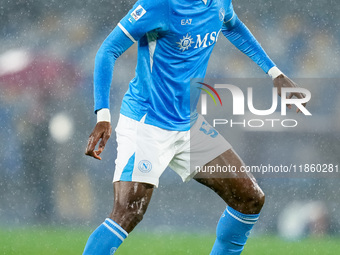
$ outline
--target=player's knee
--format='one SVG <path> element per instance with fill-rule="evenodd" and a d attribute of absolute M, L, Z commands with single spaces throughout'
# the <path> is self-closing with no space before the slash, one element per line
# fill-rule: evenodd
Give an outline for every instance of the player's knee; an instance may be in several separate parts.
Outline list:
<path fill-rule="evenodd" d="M 144 214 L 145 213 L 140 210 L 135 211 L 131 212 L 129 216 L 130 216 L 130 221 L 135 223 L 136 225 L 140 222 L 142 221 Z"/>
<path fill-rule="evenodd" d="M 110 217 L 128 232 L 130 232 L 136 227 L 138 223 L 142 221 L 145 212 L 141 210 L 138 208 L 116 208 L 113 212 Z"/>
<path fill-rule="evenodd" d="M 256 214 L 260 212 L 264 204 L 265 200 L 265 196 L 262 190 L 257 186 L 256 188 L 252 189 L 247 189 L 245 192 L 233 194 L 234 199 L 233 199 L 231 204 L 230 205 L 234 206 L 234 208 L 240 211 L 251 214 Z"/>
<path fill-rule="evenodd" d="M 260 189 L 254 192 L 248 201 L 249 201 L 249 206 L 250 208 L 253 213 L 259 213 L 261 210 L 265 202 L 265 196 L 264 192 Z"/>

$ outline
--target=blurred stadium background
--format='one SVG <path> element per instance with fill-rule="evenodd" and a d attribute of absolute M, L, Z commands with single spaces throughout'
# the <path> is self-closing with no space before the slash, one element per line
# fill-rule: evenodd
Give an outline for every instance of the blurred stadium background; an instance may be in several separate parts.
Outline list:
<path fill-rule="evenodd" d="M 99 224 L 110 212 L 112 205 L 112 179 L 115 155 L 115 139 L 113 135 L 103 155 L 101 162 L 85 157 L 84 152 L 88 136 L 97 121 L 93 112 L 92 75 L 95 54 L 101 43 L 135 1 L 85 1 L 75 0 L 65 1 L 19 0 L 0 2 L 0 140 L 2 144 L 0 151 L 0 229 L 7 231 L 24 227 L 46 226 L 91 229 Z M 340 92 L 339 88 L 340 44 L 340 5 L 336 0 L 265 1 L 234 0 L 234 7 L 239 16 L 255 35 L 271 57 L 288 76 L 300 78 L 302 86 L 312 90 L 312 100 L 309 105 L 313 118 L 311 125 L 294 132 L 257 132 L 239 129 L 225 135 L 248 165 L 258 165 L 265 161 L 278 165 L 288 163 L 340 163 Z M 296 240 L 309 236 L 314 238 L 340 235 L 340 187 L 338 178 L 323 176 L 323 178 L 258 178 L 259 182 L 266 194 L 266 204 L 258 224 L 254 229 L 254 236 L 277 235 L 285 239 Z M 224 207 L 223 202 L 211 192 L 193 181 L 183 184 L 177 175 L 168 170 L 162 175 L 160 187 L 154 192 L 154 196 L 144 220 L 136 229 L 141 232 L 167 233 L 180 232 L 213 235 L 217 221 Z M 265 74 L 254 64 L 241 54 L 221 35 L 212 55 L 207 73 L 210 78 L 222 80 L 229 78 L 265 78 Z M 113 125 L 117 122 L 121 100 L 134 73 L 137 49 L 135 45 L 116 61 L 111 97 Z M 260 86 L 258 93 L 267 93 L 266 86 Z"/>

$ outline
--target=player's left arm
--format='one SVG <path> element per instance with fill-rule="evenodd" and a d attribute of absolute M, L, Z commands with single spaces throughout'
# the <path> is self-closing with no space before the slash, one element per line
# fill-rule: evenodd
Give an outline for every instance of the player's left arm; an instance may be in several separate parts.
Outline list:
<path fill-rule="evenodd" d="M 298 87 L 294 82 L 281 72 L 267 54 L 253 35 L 243 22 L 239 19 L 233 8 L 231 4 L 226 14 L 222 28 L 222 32 L 225 37 L 235 46 L 242 52 L 250 58 L 266 73 L 273 79 L 274 87 L 278 87 L 278 93 L 281 97 L 281 88 L 286 87 Z M 301 93 L 291 93 L 287 98 L 291 98 L 294 96 L 298 98 L 304 98 L 304 95 Z M 289 109 L 292 107 L 288 104 Z M 297 112 L 300 111 L 298 107 Z"/>

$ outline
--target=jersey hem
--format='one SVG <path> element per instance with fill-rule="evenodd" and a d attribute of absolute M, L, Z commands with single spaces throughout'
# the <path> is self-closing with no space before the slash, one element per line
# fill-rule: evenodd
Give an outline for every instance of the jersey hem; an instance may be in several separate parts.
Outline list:
<path fill-rule="evenodd" d="M 196 122 L 197 118 L 198 117 L 193 118 L 189 123 L 183 124 L 177 124 L 177 126 L 182 126 L 179 128 L 175 128 L 176 124 L 171 122 L 172 126 L 169 126 L 165 125 L 157 120 L 158 119 L 150 118 L 151 117 L 146 114 L 146 118 L 144 123 L 150 125 L 166 130 L 173 131 L 186 131 L 190 130 L 191 126 Z M 140 122 L 141 120 L 145 115 L 145 113 L 144 113 L 140 115 L 133 114 L 130 112 L 125 112 L 123 109 L 122 111 L 121 109 L 120 114 L 124 115 L 124 116 L 137 121 Z"/>

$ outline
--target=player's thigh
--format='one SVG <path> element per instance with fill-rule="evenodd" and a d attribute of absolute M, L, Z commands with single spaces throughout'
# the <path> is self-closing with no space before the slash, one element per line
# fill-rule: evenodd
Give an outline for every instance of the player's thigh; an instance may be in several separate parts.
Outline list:
<path fill-rule="evenodd" d="M 219 156 L 226 151 L 232 148 L 230 144 L 219 132 L 206 121 L 200 114 L 195 124 L 190 131 L 190 164 L 191 168 L 195 171 L 206 164 Z"/>
<path fill-rule="evenodd" d="M 244 163 L 233 149 L 229 149 L 205 165 L 202 170 L 195 175 L 194 179 L 204 185 L 215 191 L 225 202 L 241 212 L 248 213 L 258 213 L 264 202 L 264 194 L 253 175 L 242 170 Z"/>
<path fill-rule="evenodd" d="M 180 138 L 176 143 L 176 153 L 169 165 L 182 179 L 182 180 L 186 182 L 192 179 L 200 168 L 212 160 L 220 155 L 225 151 L 231 148 L 231 146 L 200 114 L 194 125 L 191 127 L 190 131 L 184 131 Z"/>

